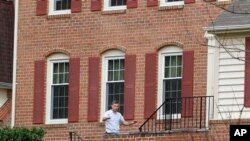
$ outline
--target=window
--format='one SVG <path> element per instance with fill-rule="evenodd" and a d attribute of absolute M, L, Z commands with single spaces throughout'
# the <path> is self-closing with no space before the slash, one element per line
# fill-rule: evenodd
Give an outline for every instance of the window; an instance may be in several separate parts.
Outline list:
<path fill-rule="evenodd" d="M 184 0 L 160 0 L 160 6 L 173 6 L 184 5 Z"/>
<path fill-rule="evenodd" d="M 115 50 L 113 51 L 109 51 L 104 54 L 102 58 L 102 101 L 101 99 L 102 104 L 101 115 L 103 115 L 105 111 L 109 110 L 112 107 L 110 107 L 113 100 L 118 100 L 120 106 L 119 111 L 119 112 L 123 114 L 124 106 L 123 107 L 124 101 L 124 72 L 125 70 L 124 55 L 122 52 Z"/>
<path fill-rule="evenodd" d="M 51 15 L 66 14 L 70 14 L 71 12 L 71 0 L 50 0 L 50 7 L 49 14 Z"/>
<path fill-rule="evenodd" d="M 46 105 L 46 123 L 49 124 L 54 124 L 67 123 L 68 113 L 68 98 L 69 78 L 69 61 L 67 56 L 63 54 L 57 54 L 53 55 L 48 58 L 47 75 L 47 84 Z"/>
<path fill-rule="evenodd" d="M 126 0 L 104 0 L 104 11 L 115 10 L 119 10 L 126 9 Z"/>
<path fill-rule="evenodd" d="M 160 53 L 159 58 L 159 77 L 158 81 L 159 85 L 158 87 L 159 91 L 158 98 L 158 105 L 162 104 L 167 98 L 166 105 L 162 113 L 163 115 L 165 114 L 169 115 L 169 114 L 173 115 L 180 114 L 181 112 L 181 99 L 177 99 L 182 97 L 181 96 L 181 92 L 182 88 L 181 89 L 182 83 L 182 53 L 180 49 L 175 47 L 170 47 L 162 49 L 159 53 Z"/>
<path fill-rule="evenodd" d="M 124 93 L 124 59 L 112 58 L 113 59 L 108 59 L 108 79 L 106 83 L 107 88 L 106 95 L 107 99 L 106 108 L 107 111 L 109 109 L 111 105 L 113 100 L 118 100 L 120 107 L 120 112 L 123 113 Z"/>

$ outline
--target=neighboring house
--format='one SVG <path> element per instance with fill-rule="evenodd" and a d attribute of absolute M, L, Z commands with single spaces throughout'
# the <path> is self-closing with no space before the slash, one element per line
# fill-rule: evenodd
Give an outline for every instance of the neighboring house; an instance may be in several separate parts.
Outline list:
<path fill-rule="evenodd" d="M 225 140 L 229 140 L 228 137 L 230 136 L 223 136 L 223 133 L 218 132 L 222 130 L 228 133 L 229 129 L 229 124 L 250 124 L 249 120 L 250 118 L 250 49 L 250 0 L 240 0 L 233 3 L 228 9 L 229 10 L 222 13 L 207 27 L 204 29 L 207 31 L 206 36 L 208 40 L 208 68 L 207 95 L 214 96 L 215 100 L 214 107 L 214 121 L 211 122 L 221 125 L 221 128 L 215 129 L 218 139 Z"/>
<path fill-rule="evenodd" d="M 213 111 L 209 107 L 213 105 L 213 97 L 206 97 L 207 48 L 200 43 L 204 38 L 204 27 L 223 10 L 201 0 L 179 0 L 175 1 L 155 0 L 140 1 L 136 0 L 92 0 L 88 1 L 76 0 L 16 0 L 18 21 L 17 37 L 17 53 L 16 75 L 15 108 L 14 126 L 18 127 L 22 126 L 29 127 L 37 126 L 45 128 L 47 133 L 44 140 L 49 141 L 66 141 L 69 137 L 69 132 L 74 132 L 86 140 L 124 140 L 128 139 L 155 140 L 209 140 L 209 128 L 208 121 Z M 131 127 L 121 127 L 122 136 L 105 136 L 103 123 L 101 119 L 105 111 L 109 109 L 113 99 L 119 100 L 121 106 L 120 111 L 127 120 L 135 120 L 139 122 Z M 212 2 L 221 6 L 220 2 Z M 159 136 L 155 133 L 164 133 Z"/>
<path fill-rule="evenodd" d="M 12 79 L 12 72 L 13 56 L 13 52 L 14 32 L 14 6 L 12 2 L 10 1 L 0 0 L 0 122 L 1 126 L 10 126 L 10 121 L 11 103 L 11 99 Z"/>

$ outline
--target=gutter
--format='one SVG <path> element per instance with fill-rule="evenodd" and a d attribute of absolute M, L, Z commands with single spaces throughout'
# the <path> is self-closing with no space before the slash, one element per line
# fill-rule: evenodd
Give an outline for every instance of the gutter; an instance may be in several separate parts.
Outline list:
<path fill-rule="evenodd" d="M 16 100 L 16 77 L 17 55 L 17 47 L 18 35 L 17 37 L 18 33 L 18 14 L 19 4 L 19 0 L 15 0 L 13 1 L 14 3 L 14 7 L 15 13 L 14 18 L 15 16 L 14 21 L 14 43 L 13 60 L 13 78 L 12 83 L 13 81 L 12 88 L 12 100 L 11 121 L 11 127 L 12 129 L 15 125 L 15 108 L 16 102 L 15 104 Z"/>
<path fill-rule="evenodd" d="M 250 24 L 245 24 L 247 25 L 240 25 L 224 26 L 218 26 L 208 27 L 204 27 L 203 30 L 207 31 L 209 33 L 228 33 L 243 32 L 249 32 L 250 30 Z"/>

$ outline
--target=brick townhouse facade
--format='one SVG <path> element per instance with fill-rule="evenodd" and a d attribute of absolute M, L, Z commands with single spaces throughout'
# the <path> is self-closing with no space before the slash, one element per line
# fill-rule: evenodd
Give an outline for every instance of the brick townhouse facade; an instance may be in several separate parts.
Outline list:
<path fill-rule="evenodd" d="M 11 107 L 12 77 L 13 54 L 14 30 L 14 6 L 12 2 L 10 1 L 0 0 L 0 122 L 1 126 L 10 126 L 10 117 Z"/>
<path fill-rule="evenodd" d="M 44 127 L 47 133 L 44 140 L 49 141 L 64 141 L 69 140 L 69 132 L 75 132 L 85 140 L 183 140 L 208 140 L 212 138 L 210 130 L 207 131 L 206 120 L 199 121 L 204 123 L 204 131 L 185 132 L 157 134 L 139 134 L 139 128 L 167 98 L 197 97 L 206 96 L 207 68 L 207 47 L 204 43 L 204 28 L 223 10 L 213 5 L 225 6 L 223 2 L 212 1 L 213 4 L 200 0 L 169 1 L 147 0 L 37 0 L 19 0 L 18 5 L 18 11 L 16 89 L 15 117 L 14 126 L 37 127 Z M 128 121 L 133 120 L 139 121 L 134 125 L 127 127 L 121 126 L 121 136 L 104 136 L 104 125 L 100 120 L 114 98 L 120 102 L 120 111 Z M 170 104 L 175 106 L 174 112 L 164 111 L 177 116 L 176 124 L 186 117 L 190 119 L 200 111 L 199 118 L 205 118 L 207 109 L 201 107 L 207 105 L 201 102 L 193 102 L 189 103 L 183 100 L 174 102 Z M 196 104 L 200 104 L 200 108 L 197 108 Z M 215 128 L 221 129 L 220 125 Z M 156 123 L 163 121 L 159 119 Z"/>

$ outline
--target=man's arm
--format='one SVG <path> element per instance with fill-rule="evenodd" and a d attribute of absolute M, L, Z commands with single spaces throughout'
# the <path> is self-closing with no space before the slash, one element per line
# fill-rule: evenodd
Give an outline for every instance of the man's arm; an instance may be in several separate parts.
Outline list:
<path fill-rule="evenodd" d="M 104 117 L 103 116 L 102 121 L 105 121 L 111 118 L 109 117 Z"/>
<path fill-rule="evenodd" d="M 136 121 L 125 121 L 125 120 L 122 122 L 124 126 L 125 124 L 126 126 L 131 125 L 137 123 Z"/>

